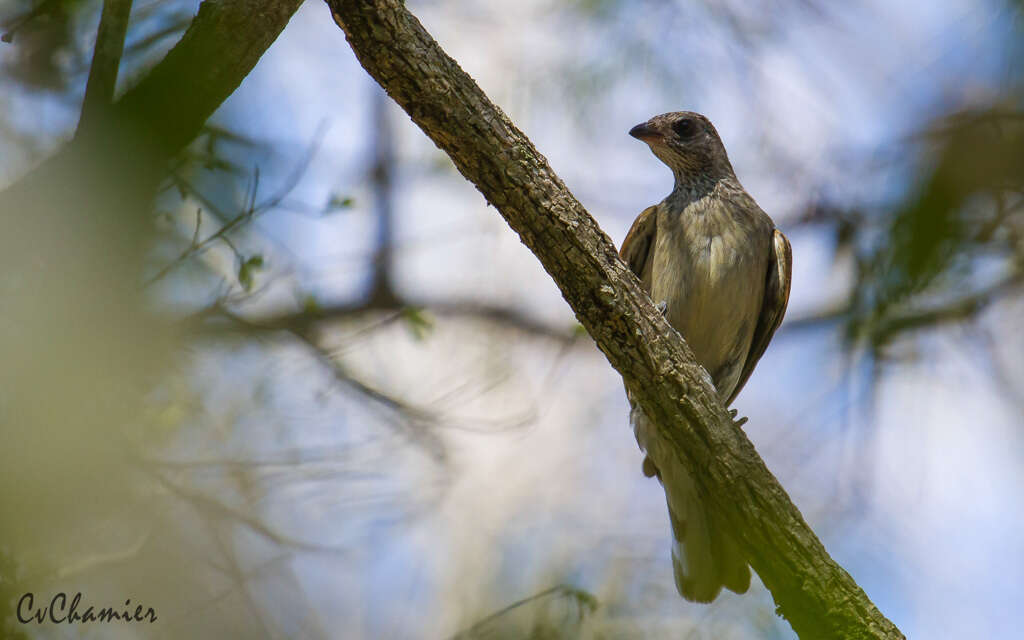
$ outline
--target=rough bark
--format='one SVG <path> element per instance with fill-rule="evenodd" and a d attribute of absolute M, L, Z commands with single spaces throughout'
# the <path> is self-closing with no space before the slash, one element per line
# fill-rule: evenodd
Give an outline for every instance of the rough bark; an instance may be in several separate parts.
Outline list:
<path fill-rule="evenodd" d="M 615 247 L 528 140 L 432 38 L 398 0 L 326 0 L 337 23 L 364 67 L 435 143 L 451 157 L 459 171 L 478 188 L 540 260 L 585 328 L 621 375 L 649 416 L 662 428 L 651 453 L 658 467 L 680 463 L 692 470 L 704 494 L 726 526 L 730 526 L 784 616 L 801 638 L 903 638 L 902 634 L 876 608 L 845 570 L 833 561 L 744 434 L 717 400 L 709 378 L 695 362 L 690 350 L 643 293 L 636 278 L 619 259 Z"/>

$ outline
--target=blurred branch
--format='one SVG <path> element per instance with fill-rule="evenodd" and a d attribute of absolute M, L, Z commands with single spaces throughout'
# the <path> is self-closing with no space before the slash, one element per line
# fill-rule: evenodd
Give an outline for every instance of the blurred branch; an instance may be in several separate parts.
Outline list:
<path fill-rule="evenodd" d="M 876 608 L 848 574 L 834 562 L 718 399 L 706 374 L 695 362 L 691 351 L 644 294 L 636 278 L 620 260 L 613 245 L 529 141 L 440 47 L 398 0 L 326 0 L 334 18 L 362 64 L 437 145 L 449 154 L 459 171 L 478 188 L 541 261 L 580 320 L 635 395 L 647 415 L 662 428 L 649 451 L 657 466 L 680 464 L 699 472 L 691 474 L 723 523 L 736 533 L 741 547 L 777 602 L 779 611 L 803 638 L 903 638 L 902 634 Z"/>
<path fill-rule="evenodd" d="M 136 541 L 122 549 L 113 552 L 89 554 L 84 557 L 76 559 L 72 564 L 58 568 L 56 572 L 56 577 L 61 580 L 91 571 L 103 566 L 125 562 L 136 557 L 152 536 L 153 530 L 148 528 Z"/>
<path fill-rule="evenodd" d="M 208 517 L 204 517 L 210 538 L 214 541 L 224 562 L 222 566 L 218 567 L 235 586 L 235 591 L 241 596 L 249 618 L 255 622 L 255 627 L 260 631 L 262 636 L 269 638 L 278 635 L 271 631 L 271 622 L 264 616 L 265 608 L 258 606 L 254 600 L 250 586 L 250 580 L 253 574 L 245 571 L 240 564 L 236 547 L 234 543 L 227 540 L 217 523 Z M 274 558 L 270 562 L 276 562 L 279 558 Z"/>
<path fill-rule="evenodd" d="M 413 406 L 405 401 L 390 395 L 358 379 L 345 369 L 330 352 L 319 343 L 311 332 L 303 331 L 290 332 L 309 348 L 321 363 L 331 371 L 337 381 L 359 393 L 376 405 L 393 413 L 399 419 L 390 421 L 392 425 L 399 427 L 399 433 L 429 453 L 437 462 L 447 460 L 447 451 L 444 441 L 428 426 L 437 424 L 440 420 L 434 413 L 422 408 Z"/>
<path fill-rule="evenodd" d="M 239 274 L 246 288 L 245 276 L 248 265 L 245 257 L 240 254 L 230 239 L 229 234 L 249 222 L 258 215 L 276 207 L 288 196 L 306 172 L 322 141 L 325 125 L 321 123 L 308 150 L 289 174 L 280 188 L 270 196 L 262 200 L 257 200 L 260 184 L 260 173 L 258 165 L 254 168 L 244 204 L 239 211 L 230 217 L 199 189 L 183 175 L 181 165 L 170 169 L 167 184 L 177 188 L 183 198 L 187 193 L 212 211 L 216 219 L 223 221 L 221 226 L 203 240 L 199 241 L 202 219 L 202 208 L 196 210 L 196 220 L 189 244 L 178 255 L 145 281 L 145 286 L 149 286 L 159 281 L 190 258 L 204 251 L 217 241 L 223 242 L 234 252 L 239 262 Z M 217 168 L 222 168 L 224 164 L 215 159 L 214 147 L 216 140 L 224 139 L 248 146 L 252 142 L 218 127 L 204 127 L 208 136 L 207 145 L 206 163 L 218 162 Z M 178 156 L 182 165 L 187 164 L 189 159 Z M 228 169 L 237 173 L 235 165 L 229 165 Z M 262 264 L 262 257 L 254 256 L 248 260 L 258 259 Z"/>
<path fill-rule="evenodd" d="M 351 447 L 344 446 L 332 448 L 316 447 L 286 450 L 280 453 L 274 458 L 204 458 L 187 460 L 145 456 L 141 457 L 139 463 L 146 465 L 152 465 L 174 470 L 219 468 L 236 469 L 259 469 L 300 467 L 304 465 L 315 465 L 330 464 L 344 461 L 352 454 Z"/>
<path fill-rule="evenodd" d="M 395 162 L 394 143 L 388 110 L 389 104 L 386 94 L 378 90 L 373 96 L 373 112 L 375 133 L 372 164 L 370 170 L 370 180 L 372 187 L 376 226 L 375 243 L 373 261 L 373 280 L 371 284 L 371 298 L 383 304 L 393 303 L 397 298 L 393 285 L 394 208 L 393 197 Z"/>
<path fill-rule="evenodd" d="M 187 502 L 202 513 L 210 514 L 219 518 L 238 522 L 269 541 L 282 547 L 305 551 L 337 553 L 344 549 L 299 540 L 278 532 L 268 526 L 259 519 L 227 505 L 216 499 L 204 493 L 186 488 L 171 481 L 158 471 L 147 469 L 151 476 L 170 493 Z"/>
<path fill-rule="evenodd" d="M 279 331 L 306 332 L 318 326 L 339 322 L 356 320 L 364 316 L 390 312 L 394 314 L 394 319 L 399 319 L 403 314 L 418 313 L 422 310 L 441 316 L 479 320 L 491 323 L 498 327 L 566 344 L 575 344 L 582 338 L 582 334 L 567 327 L 563 329 L 549 325 L 527 315 L 512 307 L 479 303 L 471 300 L 430 300 L 397 298 L 387 299 L 371 296 L 366 301 L 322 307 L 314 305 L 302 311 L 260 318 L 244 318 L 219 306 L 212 307 L 200 313 L 194 320 L 201 322 L 218 317 L 228 318 L 239 329 L 249 332 L 268 332 Z"/>
<path fill-rule="evenodd" d="M 0 35 L 0 41 L 7 43 L 11 43 L 18 31 L 35 19 L 45 14 L 52 9 L 54 5 L 58 4 L 58 0 L 43 0 L 40 2 L 36 3 L 34 7 L 23 14 L 10 19 L 7 23 L 1 25 L 5 31 Z"/>
<path fill-rule="evenodd" d="M 846 319 L 852 311 L 847 303 L 840 306 L 835 306 L 810 314 L 790 320 L 785 320 L 778 330 L 780 334 L 787 332 L 818 328 L 828 326 Z"/>
<path fill-rule="evenodd" d="M 104 0 L 94 51 L 76 135 L 80 135 L 86 129 L 93 126 L 107 114 L 113 101 L 117 78 L 132 6 L 132 0 Z"/>
<path fill-rule="evenodd" d="M 502 617 L 519 608 L 536 601 L 551 597 L 560 597 L 574 600 L 579 608 L 579 617 L 582 618 L 587 612 L 591 613 L 598 607 L 598 601 L 593 595 L 586 591 L 569 585 L 561 584 L 544 590 L 533 595 L 515 602 L 483 618 L 464 630 L 452 636 L 450 640 L 469 640 L 486 635 L 486 628 Z"/>
<path fill-rule="evenodd" d="M 249 73 L 295 12 L 303 0 L 205 0 L 181 39 L 155 67 L 113 106 L 110 127 L 106 129 L 102 149 L 109 162 L 117 162 L 118 179 L 144 192 L 150 190 L 162 174 L 168 158 L 179 151 L 199 133 L 203 124 Z M 13 201 L 34 191 L 46 192 L 52 184 L 68 181 L 65 173 L 77 173 L 76 163 L 83 157 L 97 158 L 88 145 L 76 140 L 59 151 L 47 161 L 0 194 L 0 202 Z M 77 197 L 68 194 L 60 209 L 74 210 Z"/>
<path fill-rule="evenodd" d="M 468 431 L 484 431 L 484 429 L 458 425 L 459 420 L 440 411 L 415 405 L 388 393 L 360 379 L 342 365 L 333 351 L 321 343 L 316 323 L 297 322 L 293 324 L 282 324 L 272 328 L 256 325 L 227 309 L 221 307 L 218 314 L 248 331 L 284 331 L 306 346 L 322 365 L 326 367 L 340 384 L 360 394 L 374 405 L 390 413 L 393 418 L 389 423 L 398 428 L 399 433 L 422 448 L 438 461 L 444 461 L 447 456 L 445 444 L 433 431 L 441 426 Z M 534 420 L 536 415 L 528 411 L 525 415 L 486 420 L 489 424 L 488 432 L 516 427 Z M 392 317 L 393 321 L 405 315 L 404 311 L 396 311 Z M 476 424 L 482 420 L 473 420 Z"/>
<path fill-rule="evenodd" d="M 145 37 L 135 41 L 126 46 L 124 53 L 125 57 L 129 57 L 133 55 L 148 51 L 152 47 L 164 39 L 173 36 L 180 34 L 188 25 L 190 21 L 187 14 L 179 18 L 176 16 L 169 23 L 149 34 Z"/>
<path fill-rule="evenodd" d="M 880 323 L 874 330 L 874 334 L 880 337 L 882 344 L 895 335 L 908 331 L 921 328 L 930 328 L 949 323 L 963 321 L 972 318 L 993 303 L 1007 295 L 1016 291 L 1024 282 L 1024 271 L 1018 272 L 982 289 L 944 305 L 895 313 Z"/>
<path fill-rule="evenodd" d="M 155 136 L 163 154 L 172 155 L 195 137 L 204 123 L 250 72 L 265 51 L 274 41 L 303 0 L 296 0 L 205 0 L 181 40 L 153 70 L 117 103 L 118 114 L 143 126 Z"/>
<path fill-rule="evenodd" d="M 888 316 L 877 321 L 872 330 L 873 339 L 880 344 L 886 343 L 901 333 L 922 328 L 931 328 L 950 323 L 965 321 L 974 317 L 986 308 L 1006 296 L 1016 292 L 1024 283 L 1024 271 L 1018 271 L 988 286 L 944 304 L 892 312 Z M 814 314 L 786 321 L 780 329 L 787 331 L 795 331 L 817 328 L 848 320 L 854 311 L 848 304 L 840 307 L 833 307 Z"/>
<path fill-rule="evenodd" d="M 196 221 L 190 244 L 175 258 L 168 263 L 146 281 L 144 286 L 149 286 L 164 278 L 171 271 L 193 256 L 203 251 L 216 241 L 223 240 L 234 250 L 233 246 L 227 238 L 227 234 L 252 218 L 256 212 L 255 207 L 251 205 L 230 219 L 214 232 L 202 240 L 198 240 L 201 226 L 202 208 L 196 209 Z"/>

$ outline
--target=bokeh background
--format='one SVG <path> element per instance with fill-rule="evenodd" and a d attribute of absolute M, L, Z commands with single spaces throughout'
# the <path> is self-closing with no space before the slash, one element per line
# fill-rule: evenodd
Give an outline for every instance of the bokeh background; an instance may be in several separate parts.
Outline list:
<path fill-rule="evenodd" d="M 493 209 L 360 68 L 324 4 L 310 1 L 189 148 L 173 160 L 155 198 L 140 205 L 128 183 L 96 182 L 112 205 L 100 212 L 5 207 L 0 282 L 0 594 L 5 635 L 35 638 L 635 638 L 795 638 L 758 580 L 744 597 L 725 592 L 712 606 L 685 603 L 674 593 L 663 490 L 642 475 L 620 379 L 579 326 L 548 276 Z M 736 405 L 757 448 L 834 557 L 909 638 L 1014 637 L 1021 627 L 1024 557 L 1024 46 L 1021 4 L 994 0 L 926 2 L 555 0 L 409 0 L 409 8 L 528 136 L 617 244 L 638 212 L 668 194 L 672 176 L 627 130 L 655 113 L 698 110 L 715 121 L 742 183 L 792 240 L 795 278 L 787 318 Z M 0 46 L 0 206 L 27 172 L 68 142 L 77 124 L 101 4 L 93 0 L 3 0 L 0 19 L 12 42 Z M 118 87 L 129 88 L 176 42 L 198 7 L 197 0 L 136 0 Z M 14 603 L 25 593 L 75 592 L 97 607 L 137 602 L 156 609 L 157 624 L 23 625 L 14 618 Z"/>

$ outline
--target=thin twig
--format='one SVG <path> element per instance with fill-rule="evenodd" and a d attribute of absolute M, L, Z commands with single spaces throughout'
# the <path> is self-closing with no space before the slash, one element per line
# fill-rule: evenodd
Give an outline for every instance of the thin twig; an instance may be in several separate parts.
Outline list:
<path fill-rule="evenodd" d="M 172 270 L 193 256 L 201 252 L 218 240 L 225 243 L 233 252 L 238 259 L 242 260 L 242 255 L 230 240 L 227 235 L 237 227 L 263 213 L 279 205 L 298 184 L 318 150 L 326 130 L 326 122 L 320 122 L 307 152 L 288 176 L 279 190 L 263 201 L 257 202 L 260 178 L 259 166 L 254 167 L 252 180 L 246 194 L 244 209 L 224 223 L 218 230 L 201 242 L 198 242 L 198 223 L 189 246 L 144 283 L 143 287 L 148 287 L 167 276 Z M 219 207 L 178 171 L 174 171 L 169 177 L 181 192 L 190 194 L 195 198 L 216 216 L 222 219 L 226 217 Z M 232 134 L 214 129 L 218 136 L 225 137 Z"/>
<path fill-rule="evenodd" d="M 486 625 L 514 610 L 532 602 L 536 601 L 554 594 L 576 598 L 577 602 L 584 604 L 592 611 L 596 606 L 596 600 L 588 593 L 569 585 L 561 584 L 549 588 L 535 594 L 512 603 L 478 621 L 468 628 L 452 636 L 451 640 L 467 640 L 472 637 Z"/>
<path fill-rule="evenodd" d="M 497 327 L 552 340 L 568 345 L 582 345 L 590 342 L 585 339 L 585 333 L 570 326 L 562 328 L 543 322 L 509 306 L 487 304 L 469 300 L 433 300 L 401 298 L 383 302 L 376 299 L 309 309 L 258 318 L 242 318 L 234 314 L 225 314 L 222 307 L 207 308 L 189 320 L 196 323 L 220 316 L 230 319 L 240 329 L 259 332 L 288 331 L 305 331 L 315 326 L 353 320 L 367 315 L 387 313 L 385 325 L 401 318 L 404 311 L 412 309 L 427 311 L 437 316 L 472 319 L 490 323 Z"/>
<path fill-rule="evenodd" d="M 343 548 L 302 541 L 275 531 L 261 521 L 203 493 L 185 488 L 171 481 L 161 473 L 148 469 L 149 473 L 166 489 L 173 494 L 198 508 L 230 520 L 234 520 L 244 525 L 255 533 L 278 545 L 306 551 L 334 553 L 343 552 Z"/>

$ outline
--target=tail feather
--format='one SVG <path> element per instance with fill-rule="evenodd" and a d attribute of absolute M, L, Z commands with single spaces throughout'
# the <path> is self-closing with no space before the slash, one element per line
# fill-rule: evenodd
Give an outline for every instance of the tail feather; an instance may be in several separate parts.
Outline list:
<path fill-rule="evenodd" d="M 687 600 L 706 603 L 715 600 L 723 586 L 737 593 L 747 592 L 751 577 L 747 562 L 732 538 L 713 526 L 708 514 L 696 491 L 696 487 L 686 471 L 676 465 L 672 470 L 661 469 L 660 474 L 665 488 L 673 536 L 672 553 L 673 570 L 677 589 L 681 596 Z"/>
<path fill-rule="evenodd" d="M 719 528 L 715 528 L 688 472 L 677 464 L 665 469 L 657 469 L 649 459 L 644 460 L 644 475 L 657 475 L 663 484 L 666 495 L 673 537 L 672 560 L 676 587 L 682 598 L 697 602 L 712 602 L 724 586 L 737 593 L 745 593 L 749 587 L 751 576 L 748 564 L 734 539 Z M 640 448 L 645 451 L 657 441 L 650 436 L 651 425 L 642 411 L 631 399 L 631 421 Z"/>
<path fill-rule="evenodd" d="M 748 590 L 751 582 L 751 573 L 747 560 L 740 550 L 734 538 L 728 535 L 722 535 L 717 538 L 717 548 L 714 553 L 719 565 L 719 574 L 725 587 L 735 593 L 742 594 Z"/>

